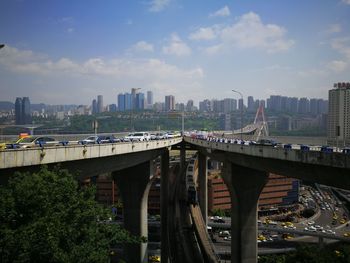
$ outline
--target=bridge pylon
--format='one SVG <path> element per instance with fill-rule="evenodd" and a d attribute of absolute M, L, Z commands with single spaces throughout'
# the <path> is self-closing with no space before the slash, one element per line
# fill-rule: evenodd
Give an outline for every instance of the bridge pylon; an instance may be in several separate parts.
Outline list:
<path fill-rule="evenodd" d="M 258 107 L 254 121 L 254 125 L 258 126 L 257 127 L 254 133 L 253 138 L 255 140 L 259 140 L 261 136 L 263 136 L 268 137 L 269 135 L 268 125 L 265 117 L 263 104 L 262 106 L 261 103 L 259 107 Z"/>

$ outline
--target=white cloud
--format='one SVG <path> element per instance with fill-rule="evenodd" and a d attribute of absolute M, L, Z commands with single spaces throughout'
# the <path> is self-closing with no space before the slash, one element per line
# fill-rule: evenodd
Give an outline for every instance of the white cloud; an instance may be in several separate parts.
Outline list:
<path fill-rule="evenodd" d="M 154 50 L 154 48 L 152 44 L 148 43 L 145 41 L 140 41 L 136 43 L 136 44 L 132 46 L 132 50 L 139 52 L 143 52 L 144 51 L 149 52 L 153 52 Z"/>
<path fill-rule="evenodd" d="M 342 0 L 343 3 L 350 5 L 350 0 Z"/>
<path fill-rule="evenodd" d="M 346 58 L 350 60 L 350 37 L 346 37 L 342 38 L 337 38 L 332 40 L 331 43 L 331 47 L 335 50 L 339 52 L 340 54 L 345 55 Z"/>
<path fill-rule="evenodd" d="M 347 63 L 347 62 L 339 60 L 336 60 L 332 61 L 327 65 L 329 69 L 330 69 L 335 72 L 342 72 L 346 69 L 348 64 Z"/>
<path fill-rule="evenodd" d="M 170 4 L 170 0 L 151 0 L 149 3 L 150 6 L 148 10 L 151 12 L 159 12 L 163 10 Z"/>
<path fill-rule="evenodd" d="M 209 17 L 225 17 L 230 16 L 230 8 L 229 10 L 228 6 L 224 6 L 224 7 L 220 9 L 209 15 Z"/>
<path fill-rule="evenodd" d="M 216 38 L 217 37 L 217 33 L 215 32 L 214 28 L 210 27 L 205 27 L 207 28 L 200 28 L 195 32 L 191 34 L 190 33 L 189 39 L 194 40 L 211 40 Z"/>
<path fill-rule="evenodd" d="M 218 53 L 222 50 L 224 49 L 222 44 L 217 44 L 219 45 L 214 45 L 206 48 L 205 47 L 204 52 L 209 55 L 214 55 Z"/>
<path fill-rule="evenodd" d="M 294 42 L 293 40 L 287 39 L 285 37 L 286 31 L 284 28 L 274 24 L 263 24 L 259 16 L 252 12 L 250 12 L 240 17 L 238 21 L 234 24 L 223 29 L 221 33 L 221 38 L 224 43 L 229 46 L 238 47 L 243 49 L 250 48 L 257 48 L 266 50 L 268 52 L 275 52 L 287 50 L 293 46 Z"/>
<path fill-rule="evenodd" d="M 332 24 L 327 28 L 326 33 L 329 34 L 338 33 L 342 31 L 341 25 L 339 24 Z"/>
<path fill-rule="evenodd" d="M 57 93 L 71 92 L 73 87 L 80 83 L 85 83 L 77 86 L 76 90 L 88 89 L 87 84 L 93 88 L 91 92 L 93 95 L 96 91 L 92 85 L 99 85 L 98 80 L 102 83 L 111 83 L 114 88 L 117 83 L 125 89 L 137 86 L 153 90 L 162 96 L 165 95 L 165 90 L 174 94 L 177 93 L 184 94 L 185 99 L 189 90 L 194 94 L 200 92 L 201 81 L 205 75 L 201 67 L 196 67 L 188 69 L 183 69 L 158 59 L 141 59 L 119 58 L 108 59 L 100 58 L 90 58 L 80 63 L 69 58 L 61 58 L 57 60 L 52 60 L 46 56 L 27 50 L 20 50 L 14 47 L 6 46 L 0 54 L 0 67 L 5 68 L 15 73 L 17 77 L 24 76 L 30 76 L 36 79 L 42 80 L 44 84 L 41 92 L 46 93 L 50 90 L 50 95 L 52 100 L 63 97 Z M 62 79 L 62 83 L 57 83 L 57 79 Z M 60 89 L 55 88 L 59 84 Z M 100 87 L 106 89 L 106 87 Z"/>
<path fill-rule="evenodd" d="M 73 28 L 68 28 L 67 31 L 68 33 L 72 33 L 76 30 Z"/>
<path fill-rule="evenodd" d="M 183 41 L 181 39 L 176 33 L 174 33 L 171 35 L 171 39 L 169 41 L 168 45 L 163 47 L 163 49 L 162 49 L 164 54 L 167 54 L 179 56 L 187 56 L 191 54 L 191 48 Z"/>
<path fill-rule="evenodd" d="M 331 43 L 331 47 L 341 55 L 341 59 L 339 60 L 334 60 L 330 62 L 327 64 L 327 68 L 337 73 L 343 72 L 348 69 L 348 67 L 350 64 L 350 37 L 345 37 L 341 38 L 337 38 L 332 40 Z"/>

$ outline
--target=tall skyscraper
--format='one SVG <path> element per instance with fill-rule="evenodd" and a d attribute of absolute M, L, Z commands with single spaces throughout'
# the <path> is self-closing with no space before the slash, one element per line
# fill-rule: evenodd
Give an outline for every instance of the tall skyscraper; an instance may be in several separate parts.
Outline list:
<path fill-rule="evenodd" d="M 153 104 L 153 92 L 151 91 L 147 91 L 147 107 L 148 109 L 152 108 Z"/>
<path fill-rule="evenodd" d="M 188 100 L 188 101 L 186 105 L 186 111 L 193 111 L 194 105 L 194 104 L 193 100 Z"/>
<path fill-rule="evenodd" d="M 134 109 L 131 107 L 133 107 L 133 103 L 132 94 L 128 93 L 126 93 L 124 94 L 125 98 L 125 109 L 126 111 Z"/>
<path fill-rule="evenodd" d="M 98 95 L 97 100 L 97 109 L 98 113 L 102 113 L 104 111 L 103 102 L 103 97 L 102 95 Z"/>
<path fill-rule="evenodd" d="M 125 111 L 125 95 L 123 94 L 118 94 L 118 110 L 121 111 Z"/>
<path fill-rule="evenodd" d="M 239 99 L 238 104 L 238 108 L 239 110 L 243 110 L 244 108 L 244 103 L 243 99 Z"/>
<path fill-rule="evenodd" d="M 144 93 L 138 93 L 136 94 L 135 105 L 135 109 L 138 110 L 144 110 L 145 100 L 145 98 Z"/>
<path fill-rule="evenodd" d="M 93 99 L 92 104 L 92 114 L 96 114 L 98 110 L 97 105 L 97 103 L 96 99 Z"/>
<path fill-rule="evenodd" d="M 350 83 L 334 83 L 334 89 L 329 90 L 329 98 L 328 121 L 328 128 L 327 132 L 328 142 L 329 145 L 337 146 L 341 147 L 346 146 L 350 146 Z"/>
<path fill-rule="evenodd" d="M 310 103 L 308 99 L 306 98 L 301 98 L 299 99 L 298 108 L 298 113 L 305 114 L 309 112 L 310 107 Z"/>
<path fill-rule="evenodd" d="M 31 112 L 31 106 L 30 102 L 29 97 L 23 97 L 22 102 L 22 124 L 30 124 L 32 123 Z"/>
<path fill-rule="evenodd" d="M 168 95 L 170 96 L 165 96 L 165 111 L 170 111 L 175 110 L 175 97 L 172 95 Z"/>
<path fill-rule="evenodd" d="M 15 124 L 18 125 L 22 124 L 22 98 L 18 97 L 17 96 L 15 103 Z"/>
<path fill-rule="evenodd" d="M 248 111 L 253 112 L 254 112 L 255 108 L 254 100 L 253 96 L 248 96 L 247 107 Z"/>

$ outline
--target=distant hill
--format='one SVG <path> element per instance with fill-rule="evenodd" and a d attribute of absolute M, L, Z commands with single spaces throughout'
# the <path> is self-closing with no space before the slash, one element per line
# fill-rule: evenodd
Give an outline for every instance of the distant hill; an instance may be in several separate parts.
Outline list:
<path fill-rule="evenodd" d="M 11 110 L 15 108 L 14 103 L 6 101 L 0 101 L 0 110 L 7 110 L 5 111 Z"/>

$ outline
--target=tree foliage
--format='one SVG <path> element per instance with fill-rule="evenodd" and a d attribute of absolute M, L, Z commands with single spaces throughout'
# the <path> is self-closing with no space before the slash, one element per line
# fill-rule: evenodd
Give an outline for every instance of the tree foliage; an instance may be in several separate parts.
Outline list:
<path fill-rule="evenodd" d="M 0 262 L 108 262 L 110 249 L 118 243 L 129 242 L 136 242 L 136 238 L 132 238 L 128 233 L 115 224 L 108 224 L 103 221 L 111 217 L 108 211 L 95 202 L 95 189 L 91 187 L 80 188 L 76 180 L 66 170 L 59 170 L 49 171 L 45 166 L 37 173 L 32 174 L 26 173 L 17 173 L 10 180 L 7 185 L 0 187 L 0 219 L 1 223 L 0 236 Z"/>

